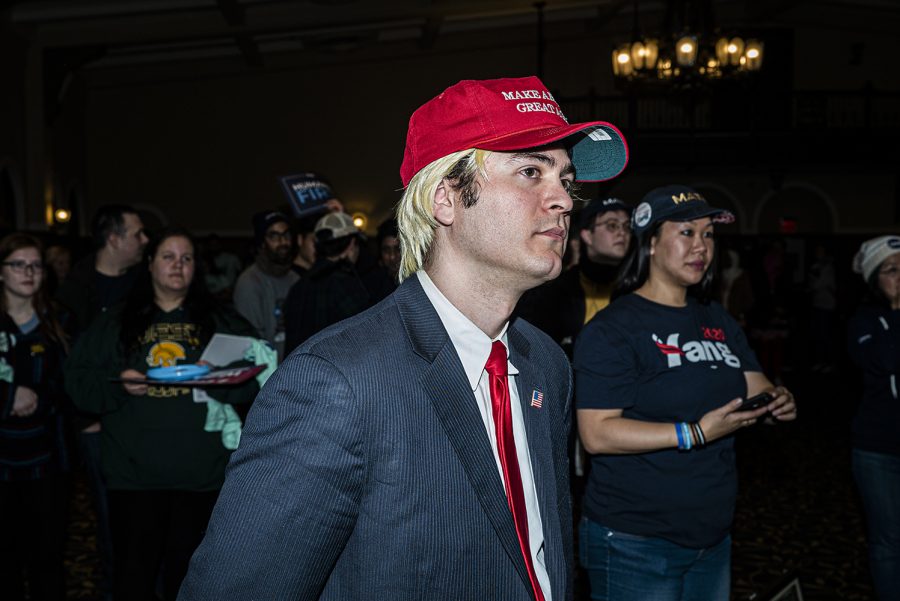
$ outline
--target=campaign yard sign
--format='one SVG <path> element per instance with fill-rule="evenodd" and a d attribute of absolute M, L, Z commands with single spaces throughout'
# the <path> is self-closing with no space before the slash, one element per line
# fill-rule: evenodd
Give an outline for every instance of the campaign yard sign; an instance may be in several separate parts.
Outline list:
<path fill-rule="evenodd" d="M 323 212 L 325 202 L 335 197 L 333 190 L 326 180 L 314 173 L 302 173 L 278 178 L 288 198 L 294 214 L 297 217 Z"/>

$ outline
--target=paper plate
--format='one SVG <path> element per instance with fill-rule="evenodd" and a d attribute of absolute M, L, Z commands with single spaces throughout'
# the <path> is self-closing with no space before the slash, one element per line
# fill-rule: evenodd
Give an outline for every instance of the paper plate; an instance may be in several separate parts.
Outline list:
<path fill-rule="evenodd" d="M 155 368 L 148 370 L 146 375 L 149 379 L 167 381 L 180 381 L 189 380 L 208 374 L 211 368 L 207 365 L 185 364 L 168 367 Z"/>

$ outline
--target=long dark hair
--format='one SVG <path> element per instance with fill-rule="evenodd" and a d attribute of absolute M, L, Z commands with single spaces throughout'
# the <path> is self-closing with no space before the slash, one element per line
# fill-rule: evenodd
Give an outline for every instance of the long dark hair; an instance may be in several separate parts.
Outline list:
<path fill-rule="evenodd" d="M 39 329 L 46 338 L 61 346 L 67 352 L 68 350 L 68 337 L 59 320 L 60 308 L 58 304 L 50 298 L 47 283 L 47 270 L 46 265 L 41 280 L 41 285 L 31 299 L 32 306 L 40 320 Z M 12 233 L 0 240 L 0 262 L 6 261 L 9 256 L 18 250 L 29 248 L 35 248 L 44 261 L 44 247 L 38 239 L 24 233 Z M 5 292 L 0 295 L 0 309 L 6 313 L 6 297 Z"/>
<path fill-rule="evenodd" d="M 212 336 L 215 328 L 212 314 L 217 308 L 216 301 L 206 287 L 202 263 L 197 255 L 197 245 L 192 235 L 185 229 L 178 227 L 169 227 L 160 231 L 151 238 L 145 250 L 145 260 L 139 268 L 141 270 L 135 283 L 126 300 L 121 320 L 120 343 L 126 352 L 139 348 L 141 338 L 151 324 L 159 309 L 155 301 L 152 280 L 148 263 L 153 260 L 161 244 L 169 238 L 180 237 L 187 239 L 192 245 L 195 255 L 195 269 L 193 278 L 182 306 L 187 316 L 199 324 L 198 338 L 204 346 Z"/>
<path fill-rule="evenodd" d="M 651 245 L 652 239 L 657 236 L 664 221 L 659 221 L 643 232 L 633 235 L 626 255 L 622 262 L 616 286 L 611 296 L 613 300 L 635 291 L 646 283 L 650 273 Z M 714 252 L 711 262 L 700 282 L 688 288 L 687 293 L 706 305 L 712 300 L 716 267 L 716 253 Z"/>

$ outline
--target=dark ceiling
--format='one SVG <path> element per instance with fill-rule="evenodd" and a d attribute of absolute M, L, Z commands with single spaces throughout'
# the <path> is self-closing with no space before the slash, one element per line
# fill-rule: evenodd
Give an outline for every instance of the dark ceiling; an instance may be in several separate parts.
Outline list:
<path fill-rule="evenodd" d="M 660 21 L 667 6 L 703 4 L 712 8 L 723 25 L 769 25 L 831 18 L 836 26 L 891 27 L 900 19 L 900 3 L 893 0 L 725 0 L 694 2 L 687 0 L 650 1 L 614 0 L 539 2 L 532 0 L 70 0 L 33 0 L 8 3 L 4 21 L 21 35 L 47 49 L 66 49 L 79 56 L 88 69 L 203 59 L 238 57 L 251 67 L 264 66 L 269 57 L 291 53 L 327 55 L 345 54 L 378 46 L 403 44 L 407 52 L 429 50 L 439 38 L 467 32 L 498 30 L 537 24 L 539 9 L 546 24 L 578 22 L 590 29 L 630 33 L 636 6 L 643 26 Z"/>

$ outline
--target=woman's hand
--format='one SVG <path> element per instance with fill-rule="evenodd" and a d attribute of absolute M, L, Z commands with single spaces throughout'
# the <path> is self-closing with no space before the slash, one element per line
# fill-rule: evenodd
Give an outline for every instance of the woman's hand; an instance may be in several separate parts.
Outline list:
<path fill-rule="evenodd" d="M 123 382 L 123 387 L 129 394 L 137 396 L 142 396 L 147 394 L 148 385 L 144 384 Z M 134 369 L 126 369 L 121 372 L 119 377 L 123 379 L 137 379 L 144 380 L 146 379 L 146 375 Z"/>
<path fill-rule="evenodd" d="M 15 393 L 13 407 L 11 411 L 11 416 L 23 417 L 27 417 L 33 414 L 36 410 L 38 406 L 38 397 L 35 391 L 25 386 L 18 386 Z"/>
<path fill-rule="evenodd" d="M 755 424 L 757 420 L 768 412 L 771 405 L 748 411 L 740 411 L 744 400 L 739 397 L 722 406 L 707 413 L 700 419 L 699 423 L 707 442 L 721 438 L 741 428 Z"/>
<path fill-rule="evenodd" d="M 793 394 L 783 386 L 778 386 L 768 392 L 776 397 L 775 399 L 767 405 L 767 409 L 771 412 L 771 416 L 774 420 L 781 421 L 791 421 L 797 418 L 797 410 L 795 400 Z"/>

